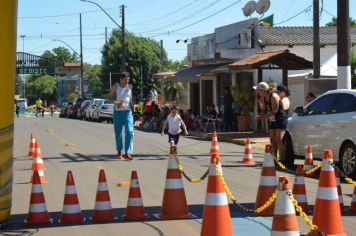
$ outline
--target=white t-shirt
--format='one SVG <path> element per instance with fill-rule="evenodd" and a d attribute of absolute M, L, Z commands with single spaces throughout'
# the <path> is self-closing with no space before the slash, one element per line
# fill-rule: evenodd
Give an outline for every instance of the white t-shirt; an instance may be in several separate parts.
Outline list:
<path fill-rule="evenodd" d="M 167 117 L 168 127 L 168 131 L 169 133 L 174 135 L 179 133 L 183 130 L 180 129 L 180 127 L 183 121 L 182 120 L 179 114 L 175 115 L 177 116 L 172 116 L 171 114 Z"/>
<path fill-rule="evenodd" d="M 122 106 L 123 107 L 119 108 L 116 106 L 115 105 L 115 110 L 118 111 L 130 110 L 131 108 L 130 104 L 131 102 L 132 90 L 132 86 L 128 84 L 125 88 L 121 87 L 119 83 L 116 83 L 116 101 L 118 102 L 122 102 Z"/>

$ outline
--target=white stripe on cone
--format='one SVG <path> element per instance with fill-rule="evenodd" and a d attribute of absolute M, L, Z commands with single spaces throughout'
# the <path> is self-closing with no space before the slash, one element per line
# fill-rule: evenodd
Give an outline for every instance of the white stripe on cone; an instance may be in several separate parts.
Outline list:
<path fill-rule="evenodd" d="M 300 236 L 300 232 L 298 231 L 293 231 L 283 232 L 275 231 L 271 231 L 271 235 L 274 236 Z"/>
<path fill-rule="evenodd" d="M 211 146 L 211 150 L 219 150 L 219 146 L 217 145 L 213 145 L 215 146 Z"/>
<path fill-rule="evenodd" d="M 34 213 L 47 212 L 46 204 L 44 203 L 38 203 L 36 204 L 31 204 L 30 207 L 29 211 L 30 213 Z"/>
<path fill-rule="evenodd" d="M 132 188 L 138 188 L 139 186 L 139 181 L 136 179 L 132 179 L 130 182 L 131 189 Z"/>
<path fill-rule="evenodd" d="M 266 153 L 264 157 L 263 167 L 275 167 L 275 164 L 273 159 L 270 153 Z"/>
<path fill-rule="evenodd" d="M 32 187 L 32 193 L 39 193 L 43 192 L 42 187 L 42 185 L 40 184 L 33 184 Z"/>
<path fill-rule="evenodd" d="M 76 189 L 74 185 L 69 185 L 71 186 L 66 186 L 65 190 L 65 194 L 76 194 Z"/>
<path fill-rule="evenodd" d="M 178 167 L 176 161 L 173 157 L 170 157 L 169 160 L 168 165 L 168 169 L 178 169 Z"/>
<path fill-rule="evenodd" d="M 300 185 L 304 185 L 305 184 L 304 177 L 300 176 L 297 176 L 295 180 L 295 183 L 293 184 Z"/>
<path fill-rule="evenodd" d="M 319 187 L 318 190 L 317 195 L 317 199 L 328 200 L 338 200 L 339 198 L 338 194 L 337 189 L 336 187 Z"/>
<path fill-rule="evenodd" d="M 143 203 L 142 198 L 129 198 L 127 204 L 127 206 L 143 206 Z"/>
<path fill-rule="evenodd" d="M 217 206 L 228 205 L 228 202 L 227 197 L 225 192 L 223 193 L 207 193 L 205 203 L 205 205 L 213 206 Z"/>
<path fill-rule="evenodd" d="M 246 144 L 245 148 L 247 149 L 251 149 L 251 144 Z"/>
<path fill-rule="evenodd" d="M 108 187 L 106 182 L 99 182 L 98 184 L 97 191 L 108 191 Z"/>
<path fill-rule="evenodd" d="M 299 202 L 305 203 L 306 201 L 307 203 L 307 196 L 304 194 L 294 194 L 295 199 Z"/>
<path fill-rule="evenodd" d="M 276 186 L 277 184 L 277 177 L 275 176 L 261 176 L 260 181 L 260 186 Z"/>
<path fill-rule="evenodd" d="M 277 199 L 275 200 L 280 204 L 275 204 L 274 215 L 295 215 L 295 209 L 289 197 L 286 193 L 286 191 L 278 191 Z"/>
<path fill-rule="evenodd" d="M 72 214 L 76 213 L 80 213 L 81 212 L 79 204 L 74 204 L 76 205 L 64 205 L 63 208 L 63 213 Z"/>
<path fill-rule="evenodd" d="M 96 201 L 95 204 L 95 210 L 108 210 L 112 209 L 111 202 L 109 201 Z"/>
<path fill-rule="evenodd" d="M 215 165 L 214 163 L 211 163 L 209 169 L 209 175 L 212 176 L 218 176 L 218 174 L 216 170 Z M 222 174 L 222 172 L 221 163 L 216 164 L 218 165 L 218 168 L 221 174 Z"/>
<path fill-rule="evenodd" d="M 165 189 L 183 189 L 183 184 L 182 179 L 166 179 L 165 185 Z"/>
<path fill-rule="evenodd" d="M 334 168 L 327 162 L 328 161 L 324 159 L 322 163 L 322 165 L 321 170 L 324 171 L 334 171 Z"/>
<path fill-rule="evenodd" d="M 245 154 L 245 158 L 250 159 L 252 159 L 252 154 Z"/>

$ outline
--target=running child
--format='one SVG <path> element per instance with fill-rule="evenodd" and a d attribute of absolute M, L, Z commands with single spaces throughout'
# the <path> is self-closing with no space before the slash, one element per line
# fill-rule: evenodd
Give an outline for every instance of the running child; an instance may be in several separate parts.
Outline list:
<path fill-rule="evenodd" d="M 182 131 L 180 127 L 182 126 L 186 135 L 188 135 L 188 132 L 185 124 L 178 113 L 178 109 L 177 106 L 173 106 L 171 109 L 170 113 L 167 117 L 162 127 L 161 135 L 163 136 L 166 127 L 168 123 L 168 141 L 170 144 L 170 148 L 177 145 L 179 140 L 180 134 Z"/>

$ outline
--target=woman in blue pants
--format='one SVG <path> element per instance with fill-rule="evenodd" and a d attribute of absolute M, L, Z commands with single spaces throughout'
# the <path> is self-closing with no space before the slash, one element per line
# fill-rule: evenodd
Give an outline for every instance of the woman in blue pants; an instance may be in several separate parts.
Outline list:
<path fill-rule="evenodd" d="M 114 115 L 113 119 L 117 151 L 118 155 L 118 159 L 122 159 L 122 157 L 129 160 L 132 160 L 133 144 L 133 135 L 134 137 L 133 128 L 132 101 L 132 87 L 129 83 L 129 72 L 124 72 L 120 74 L 119 81 L 112 86 L 107 100 L 115 104 Z M 123 157 L 122 153 L 123 145 L 122 130 L 125 126 L 125 144 L 124 149 L 125 153 Z"/>

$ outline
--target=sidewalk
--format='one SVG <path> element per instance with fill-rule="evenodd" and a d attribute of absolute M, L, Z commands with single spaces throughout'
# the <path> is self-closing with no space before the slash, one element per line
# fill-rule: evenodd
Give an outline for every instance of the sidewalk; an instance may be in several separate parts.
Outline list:
<path fill-rule="evenodd" d="M 257 148 L 263 150 L 265 149 L 265 145 L 270 143 L 269 139 L 269 135 L 267 132 L 257 131 L 252 131 L 240 132 L 237 131 L 233 132 L 217 132 L 218 134 L 218 138 L 219 142 L 224 142 L 233 143 L 238 145 L 245 146 L 246 142 L 246 138 L 250 138 L 250 142 Z M 211 140 L 212 136 L 212 133 L 206 133 L 198 131 L 192 131 L 189 133 L 193 136 L 206 140 Z"/>

